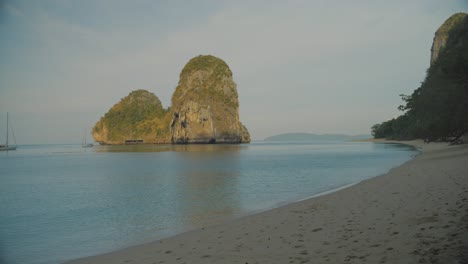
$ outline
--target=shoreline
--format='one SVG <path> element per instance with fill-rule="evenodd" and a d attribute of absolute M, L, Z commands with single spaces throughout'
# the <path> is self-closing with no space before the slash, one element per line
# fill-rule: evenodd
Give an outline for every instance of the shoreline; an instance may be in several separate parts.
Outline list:
<path fill-rule="evenodd" d="M 468 145 L 449 146 L 445 143 L 435 143 L 425 144 L 421 141 L 397 141 L 373 140 L 374 143 L 394 143 L 410 145 L 420 150 L 421 154 L 384 174 L 353 184 L 274 208 L 212 226 L 187 232 L 161 240 L 108 253 L 74 260 L 68 263 L 276 263 L 366 263 L 446 263 L 460 259 L 467 260 L 468 256 L 461 254 L 468 249 L 468 180 L 464 174 L 468 157 Z"/>

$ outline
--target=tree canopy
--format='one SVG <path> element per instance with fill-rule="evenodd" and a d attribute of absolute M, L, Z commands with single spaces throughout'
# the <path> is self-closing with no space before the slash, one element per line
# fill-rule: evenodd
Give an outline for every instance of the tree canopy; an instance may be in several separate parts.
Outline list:
<path fill-rule="evenodd" d="M 93 129 L 93 133 L 104 133 L 109 141 L 123 141 L 127 139 L 141 139 L 149 134 L 154 135 L 153 138 L 163 138 L 168 137 L 169 131 L 170 115 L 168 115 L 168 110 L 164 109 L 158 97 L 152 93 L 144 90 L 135 90 L 112 107 L 96 124 Z"/>
<path fill-rule="evenodd" d="M 374 138 L 405 139 L 422 138 L 428 141 L 444 140 L 455 141 L 468 132 L 468 17 L 466 15 L 455 24 L 448 33 L 447 43 L 440 52 L 438 58 L 427 71 L 426 77 L 420 86 L 410 95 L 401 95 L 404 104 L 398 107 L 405 113 L 397 118 L 374 125 L 371 129 Z"/>

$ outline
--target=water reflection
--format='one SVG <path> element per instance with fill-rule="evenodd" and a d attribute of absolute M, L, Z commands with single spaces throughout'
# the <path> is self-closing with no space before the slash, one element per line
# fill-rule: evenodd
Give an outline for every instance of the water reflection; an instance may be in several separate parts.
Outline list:
<path fill-rule="evenodd" d="M 241 169 L 239 159 L 241 150 L 246 149 L 245 145 L 132 145 L 128 146 L 99 146 L 95 152 L 108 153 L 120 152 L 120 155 L 102 155 L 113 160 L 112 164 L 120 169 L 112 169 L 106 164 L 100 169 L 101 175 L 99 183 L 95 185 L 98 191 L 105 201 L 103 207 L 112 208 L 104 218 L 109 233 L 124 234 L 129 237 L 144 237 L 145 233 L 170 234 L 175 230 L 179 232 L 212 224 L 228 219 L 239 213 L 240 205 L 238 180 Z M 119 247 L 110 241 L 111 247 Z M 140 156 L 131 152 L 142 152 Z M 118 158 L 118 166 L 114 161 Z M 130 224 L 132 229 L 127 230 Z M 154 239 L 154 235 L 148 237 Z"/>
<path fill-rule="evenodd" d="M 399 143 L 373 143 L 372 145 L 373 149 L 385 149 L 389 150 L 406 151 L 412 151 L 417 150 L 417 148 L 413 146 Z"/>
<path fill-rule="evenodd" d="M 219 222 L 225 219 L 229 219 L 238 213 L 238 199 L 235 199 L 236 195 L 237 176 L 235 173 L 223 172 L 216 172 L 188 171 L 185 173 L 181 173 L 179 176 L 181 180 L 178 185 L 180 193 L 178 211 L 183 218 L 181 220 L 188 229 L 198 228 L 210 224 Z"/>
<path fill-rule="evenodd" d="M 243 147 L 236 145 L 186 145 L 179 149 L 177 154 L 183 163 L 176 167 L 178 201 L 180 201 L 177 208 L 184 222 L 184 225 L 190 228 L 197 228 L 205 225 L 219 222 L 225 219 L 229 219 L 238 212 L 240 199 L 238 199 L 238 179 L 240 170 L 239 157 L 239 151 Z"/>
<path fill-rule="evenodd" d="M 198 144 L 178 145 L 166 144 L 168 145 L 146 144 L 142 144 L 140 145 L 105 145 L 95 146 L 94 149 L 95 152 L 164 152 L 168 151 L 181 152 L 219 152 L 238 151 L 244 148 L 248 148 L 248 145 L 221 144 Z"/>

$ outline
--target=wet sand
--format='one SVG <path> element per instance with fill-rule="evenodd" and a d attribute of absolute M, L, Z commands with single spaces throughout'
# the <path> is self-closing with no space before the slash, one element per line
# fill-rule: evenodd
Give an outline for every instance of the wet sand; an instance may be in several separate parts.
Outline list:
<path fill-rule="evenodd" d="M 403 142 L 422 149 L 422 154 L 388 173 L 362 182 L 345 189 L 329 194 L 291 204 L 221 224 L 200 229 L 162 240 L 106 254 L 76 260 L 69 263 L 243 263 L 438 263 L 468 263 L 468 145 L 448 146 L 444 143 L 423 144 L 422 141 Z"/>

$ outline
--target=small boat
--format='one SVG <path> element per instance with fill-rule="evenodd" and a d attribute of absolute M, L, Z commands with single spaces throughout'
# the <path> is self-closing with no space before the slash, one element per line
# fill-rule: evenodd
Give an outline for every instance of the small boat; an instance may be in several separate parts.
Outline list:
<path fill-rule="evenodd" d="M 7 111 L 7 118 L 6 135 L 6 144 L 4 145 L 0 145 L 0 151 L 3 151 L 16 150 L 16 141 L 13 133 L 13 137 L 15 142 L 15 145 L 9 145 L 9 115 Z M 13 132 L 13 129 L 12 131 Z"/>
<path fill-rule="evenodd" d="M 82 144 L 82 147 L 85 148 L 89 148 L 95 146 L 91 143 L 87 143 L 87 137 L 86 128 L 85 130 L 83 140 L 84 138 L 84 140 Z"/>

